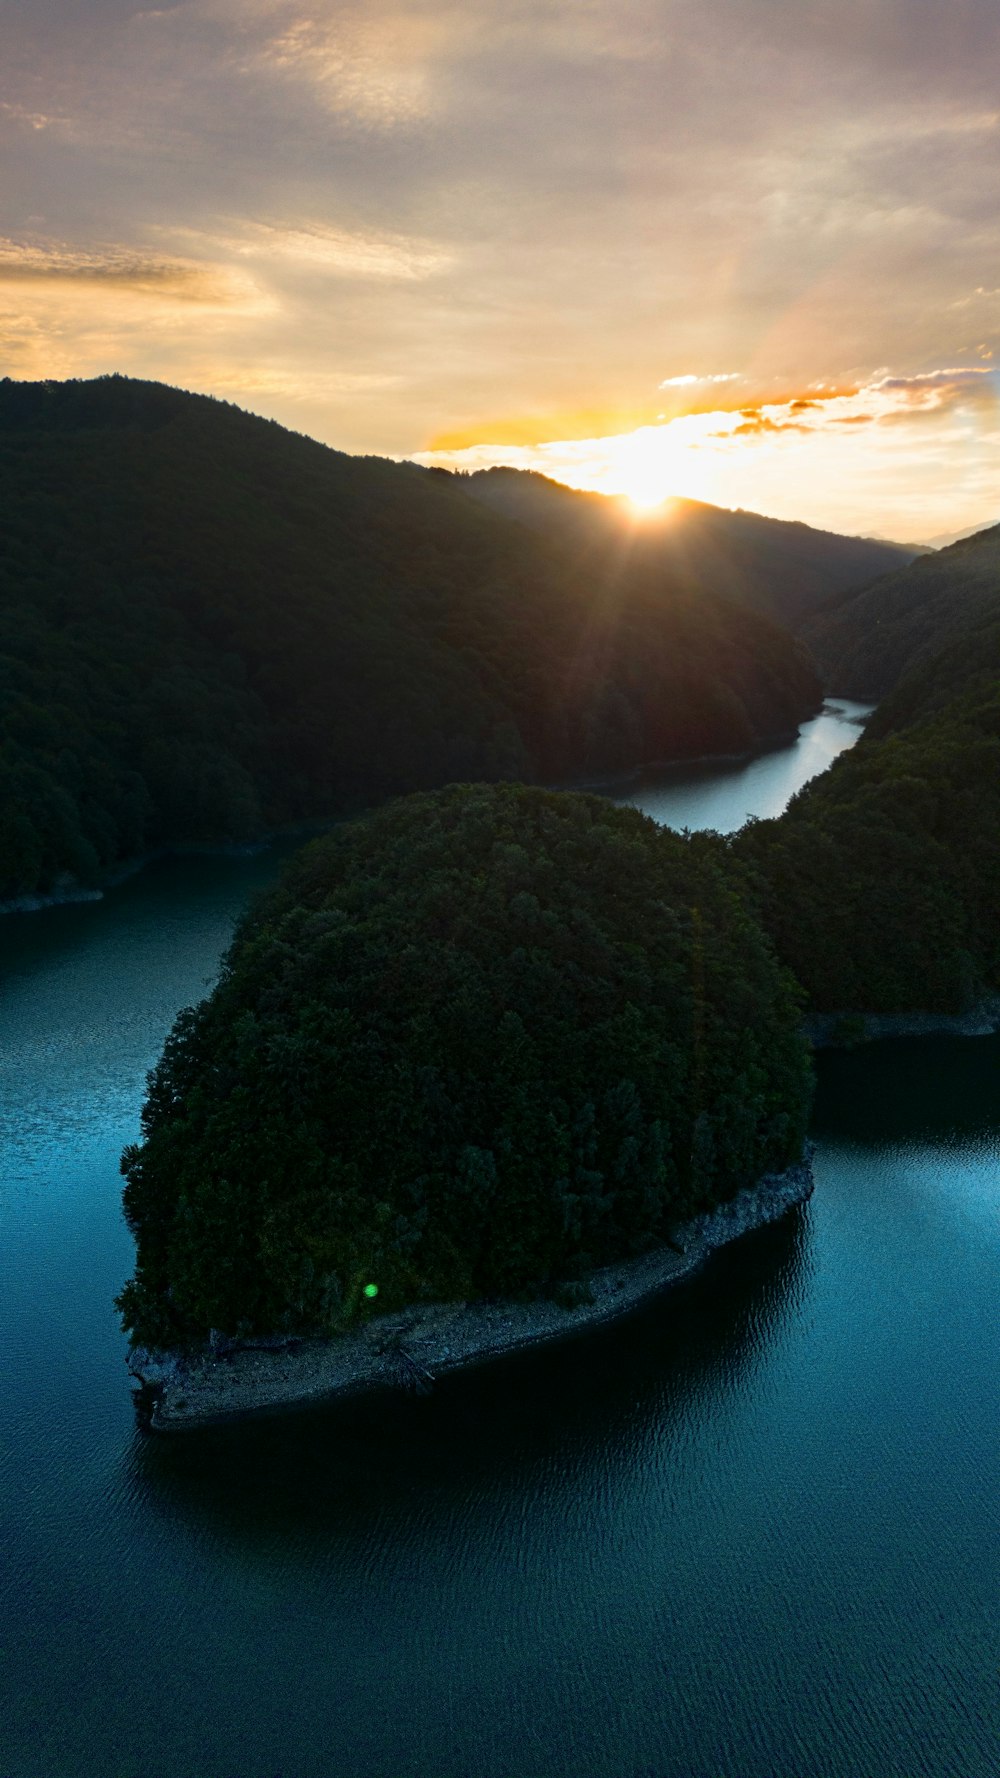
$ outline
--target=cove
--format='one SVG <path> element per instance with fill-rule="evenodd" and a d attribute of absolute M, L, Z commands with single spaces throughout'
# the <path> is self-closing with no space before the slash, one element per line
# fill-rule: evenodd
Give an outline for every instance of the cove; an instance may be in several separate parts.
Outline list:
<path fill-rule="evenodd" d="M 206 991 L 237 913 L 278 868 L 276 855 L 167 861 L 92 904 L 10 919 L 0 927 L 0 1499 L 5 1581 L 0 1609 L 0 1771 L 4 1778 L 425 1778 L 993 1778 L 996 1748 L 998 1413 L 995 1331 L 1000 1153 L 1000 1038 L 907 1040 L 821 1055 L 814 1121 L 816 1194 L 806 1208 L 715 1257 L 704 1271 L 622 1323 L 441 1381 L 429 1397 L 349 1401 L 156 1441 L 136 1431 L 112 1298 L 133 1264 L 120 1210 L 119 1149 L 135 1136 L 144 1080 L 177 1010 Z M 697 769 L 653 788 L 691 798 L 677 824 L 722 826 L 716 795 L 728 793 L 735 826 L 753 764 L 796 776 L 807 731 L 791 749 L 730 768 Z"/>

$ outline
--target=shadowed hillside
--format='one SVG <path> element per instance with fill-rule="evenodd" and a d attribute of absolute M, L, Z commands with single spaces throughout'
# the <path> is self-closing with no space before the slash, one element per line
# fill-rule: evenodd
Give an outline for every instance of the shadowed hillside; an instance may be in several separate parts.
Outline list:
<path fill-rule="evenodd" d="M 589 560 L 472 499 L 462 481 L 407 464 L 345 456 L 218 401 L 116 377 L 87 382 L 0 385 L 0 898 L 98 879 L 121 860 L 162 845 L 247 839 L 281 824 L 332 817 L 404 792 L 463 778 L 553 780 L 599 774 L 652 758 L 753 750 L 788 733 L 818 705 L 818 680 L 801 647 L 759 615 L 672 579 L 652 558 Z"/>
<path fill-rule="evenodd" d="M 839 695 L 877 700 L 892 690 L 905 672 L 926 660 L 953 635 L 965 631 L 970 624 L 1000 616 L 1000 525 L 921 558 L 857 594 L 837 602 L 802 629 L 832 691 Z"/>
<path fill-rule="evenodd" d="M 971 622 L 940 650 L 919 661 L 875 713 L 857 746 L 797 794 L 780 820 L 751 823 L 735 841 L 736 851 L 760 867 L 765 920 L 779 953 L 808 990 L 814 1011 L 875 1013 L 964 1012 L 1000 990 L 1000 613 Z"/>
<path fill-rule="evenodd" d="M 766 614 L 796 631 L 816 610 L 841 593 L 852 592 L 911 561 L 917 549 L 865 538 L 845 537 L 795 522 L 785 522 L 742 511 L 731 511 L 688 500 L 671 501 L 663 511 L 637 515 L 629 500 L 571 490 L 538 474 L 500 467 L 462 478 L 474 498 L 546 534 L 563 536 L 584 560 L 609 560 L 623 553 L 656 565 L 678 585 L 723 594 Z"/>

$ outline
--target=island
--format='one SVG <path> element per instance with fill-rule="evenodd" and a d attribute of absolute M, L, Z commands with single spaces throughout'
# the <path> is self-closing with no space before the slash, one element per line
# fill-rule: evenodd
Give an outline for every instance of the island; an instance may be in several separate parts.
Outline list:
<path fill-rule="evenodd" d="M 785 1212 L 812 1189 L 804 1142 L 812 1082 L 799 993 L 755 916 L 749 874 L 717 835 L 673 835 L 639 813 L 591 795 L 479 783 L 404 798 L 309 845 L 239 927 L 213 994 L 179 1017 L 150 1083 L 141 1141 L 124 1154 L 126 1213 L 137 1243 L 137 1271 L 119 1299 L 136 1374 L 161 1396 L 155 1416 L 161 1426 L 446 1367 L 612 1315 L 691 1269 L 711 1248 Z"/>

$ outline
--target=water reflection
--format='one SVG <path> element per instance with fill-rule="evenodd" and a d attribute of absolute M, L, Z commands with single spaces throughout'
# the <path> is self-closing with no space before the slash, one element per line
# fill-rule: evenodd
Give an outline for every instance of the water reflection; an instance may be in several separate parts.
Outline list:
<path fill-rule="evenodd" d="M 817 1055 L 817 1090 L 811 1119 L 814 1138 L 873 1145 L 930 1143 L 951 1146 L 978 1136 L 993 1140 L 1000 1123 L 1000 1034 L 974 1038 L 920 1037 L 879 1041 L 849 1050 L 825 1050 Z"/>
<path fill-rule="evenodd" d="M 139 1496 L 144 1510 L 193 1517 L 214 1536 L 257 1547 L 261 1543 L 310 1563 L 321 1544 L 329 1561 L 331 1539 L 349 1562 L 391 1526 L 393 1538 L 426 1540 L 440 1520 L 459 1517 L 468 1534 L 484 1511 L 490 1519 L 499 1500 L 519 1519 L 521 1500 L 544 1494 L 572 1515 L 593 1512 L 595 1497 L 631 1490 L 642 1473 L 671 1463 L 692 1432 L 746 1391 L 798 1312 L 809 1274 L 808 1210 L 800 1210 L 715 1257 L 702 1272 L 616 1324 L 443 1378 L 427 1398 L 388 1394 L 338 1401 L 179 1434 L 138 1437 L 128 1453 L 127 1489 Z"/>
<path fill-rule="evenodd" d="M 735 832 L 752 816 L 763 819 L 779 815 L 796 792 L 854 744 L 872 706 L 840 699 L 827 701 L 820 715 L 802 725 L 795 742 L 746 761 L 710 760 L 642 771 L 629 781 L 607 790 L 612 800 L 640 808 L 658 822 L 678 830 L 712 828 L 721 833 Z"/>

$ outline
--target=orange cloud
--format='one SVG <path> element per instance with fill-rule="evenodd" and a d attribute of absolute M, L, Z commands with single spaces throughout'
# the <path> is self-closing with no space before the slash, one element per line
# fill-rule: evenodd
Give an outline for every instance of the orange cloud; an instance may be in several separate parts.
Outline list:
<path fill-rule="evenodd" d="M 194 262 L 145 255 L 136 250 L 115 247 L 80 250 L 61 243 L 21 242 L 0 236 L 0 284 L 73 285 L 113 286 L 136 294 L 169 295 L 186 301 L 216 303 L 228 301 L 236 292 L 231 276 L 223 269 Z"/>
<path fill-rule="evenodd" d="M 462 448 L 423 453 L 418 460 L 444 467 L 472 470 L 502 464 L 534 470 L 578 488 L 609 494 L 627 494 L 646 506 L 671 495 L 760 510 L 782 517 L 804 516 L 835 529 L 859 528 L 841 517 L 842 507 L 863 512 L 865 499 L 874 500 L 877 477 L 900 476 L 902 487 L 894 496 L 898 520 L 871 519 L 865 528 L 917 538 L 927 529 L 928 499 L 918 474 L 910 487 L 915 464 L 939 475 L 941 425 L 947 425 L 952 449 L 956 435 L 980 435 L 982 406 L 996 400 L 996 374 L 981 367 L 960 367 L 896 377 L 883 372 L 852 391 L 823 387 L 773 400 L 677 415 L 614 432 L 537 440 L 535 422 L 525 443 L 504 444 L 483 438 Z M 879 439 L 887 422 L 907 426 L 912 438 L 892 451 Z M 962 496 L 971 506 L 983 499 L 977 482 Z M 941 488 L 941 509 L 948 512 L 949 491 Z"/>

